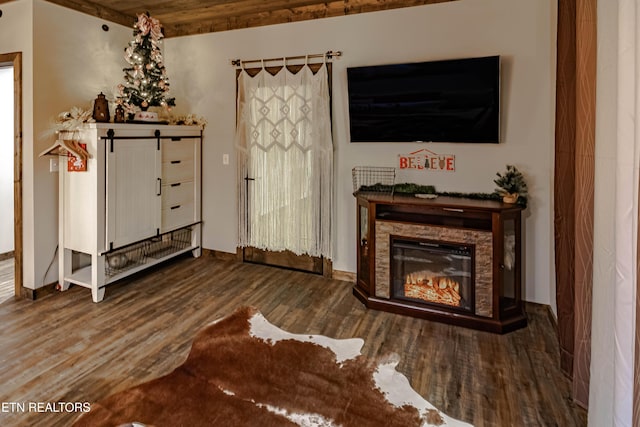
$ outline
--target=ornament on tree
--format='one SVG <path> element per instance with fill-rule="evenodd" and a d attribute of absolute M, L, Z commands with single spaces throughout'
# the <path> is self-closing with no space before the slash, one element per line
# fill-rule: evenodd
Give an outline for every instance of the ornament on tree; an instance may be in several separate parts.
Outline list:
<path fill-rule="evenodd" d="M 125 82 L 117 87 L 119 95 L 116 100 L 118 104 L 123 106 L 126 112 L 130 114 L 138 113 L 154 106 L 168 108 L 175 105 L 175 99 L 167 95 L 170 87 L 163 61 L 163 57 L 160 48 L 163 37 L 161 23 L 147 12 L 139 15 L 133 31 L 134 38 L 125 49 L 124 58 L 130 66 L 123 69 Z M 151 117 L 146 113 L 143 117 Z"/>

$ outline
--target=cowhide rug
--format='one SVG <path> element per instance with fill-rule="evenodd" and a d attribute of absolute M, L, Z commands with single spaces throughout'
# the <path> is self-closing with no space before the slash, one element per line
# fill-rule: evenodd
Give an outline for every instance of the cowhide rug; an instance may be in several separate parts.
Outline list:
<path fill-rule="evenodd" d="M 286 332 L 269 323 L 255 308 L 241 308 L 232 314 L 205 327 L 196 337 L 187 360 L 170 374 L 113 395 L 93 404 L 90 411 L 79 417 L 73 426 L 119 426 L 123 425 L 164 426 L 351 426 L 355 427 L 372 426 L 470 426 L 440 412 L 412 389 L 406 377 L 395 370 L 398 361 L 391 358 L 376 363 L 360 354 L 363 343 L 361 339 L 338 340 L 316 335 L 299 335 Z"/>

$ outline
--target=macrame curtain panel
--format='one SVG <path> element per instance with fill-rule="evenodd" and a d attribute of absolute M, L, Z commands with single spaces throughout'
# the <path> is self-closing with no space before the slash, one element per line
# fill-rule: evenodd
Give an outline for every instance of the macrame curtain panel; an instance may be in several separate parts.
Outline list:
<path fill-rule="evenodd" d="M 238 160 L 239 228 L 239 246 L 274 251 L 288 250 L 299 255 L 304 254 L 332 259 L 331 228 L 333 158 L 330 116 L 330 101 L 326 63 L 315 72 L 305 65 L 295 73 L 285 66 L 272 75 L 263 65 L 262 69 L 252 77 L 245 69 L 239 73 L 238 80 L 236 147 Z"/>

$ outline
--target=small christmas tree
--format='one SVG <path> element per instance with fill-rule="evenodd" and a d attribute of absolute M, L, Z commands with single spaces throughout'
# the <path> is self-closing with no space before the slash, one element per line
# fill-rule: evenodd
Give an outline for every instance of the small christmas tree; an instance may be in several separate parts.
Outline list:
<path fill-rule="evenodd" d="M 526 206 L 527 201 L 528 189 L 523 175 L 514 165 L 507 165 L 507 170 L 501 174 L 500 172 L 496 173 L 498 178 L 494 179 L 494 183 L 498 186 L 495 192 L 501 196 L 513 196 L 517 202 Z"/>
<path fill-rule="evenodd" d="M 118 92 L 117 103 L 122 105 L 127 113 L 134 113 L 140 110 L 146 111 L 149 107 L 156 106 L 168 107 L 175 106 L 175 98 L 166 97 L 169 90 L 169 82 L 163 62 L 163 57 L 160 47 L 163 37 L 161 23 L 147 12 L 139 15 L 133 31 L 134 38 L 125 49 L 125 59 L 131 65 L 123 69 L 125 73 L 125 83 L 118 85 Z"/>

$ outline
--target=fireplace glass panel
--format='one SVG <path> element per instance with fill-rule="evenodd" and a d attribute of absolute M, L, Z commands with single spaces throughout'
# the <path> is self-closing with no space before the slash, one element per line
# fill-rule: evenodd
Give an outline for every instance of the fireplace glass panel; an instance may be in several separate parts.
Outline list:
<path fill-rule="evenodd" d="M 366 206 L 359 205 L 359 247 L 358 272 L 359 280 L 368 284 L 370 275 L 369 270 L 370 272 L 369 235 L 368 210 Z M 367 287 L 364 283 L 362 287 Z"/>
<path fill-rule="evenodd" d="M 359 206 L 360 211 L 359 213 L 360 245 L 366 245 L 369 239 L 368 232 L 369 227 L 368 226 L 368 208 L 365 206 Z"/>
<path fill-rule="evenodd" d="M 401 239 L 392 240 L 392 298 L 423 304 L 433 304 L 453 310 L 470 311 L 474 309 L 473 293 L 474 253 L 475 249 L 473 245 L 460 244 L 432 241 Z"/>
<path fill-rule="evenodd" d="M 516 274 L 517 270 L 515 221 L 512 219 L 508 219 L 503 222 L 504 232 L 504 256 L 502 272 L 501 308 L 504 310 L 515 306 L 517 301 L 516 288 Z"/>

